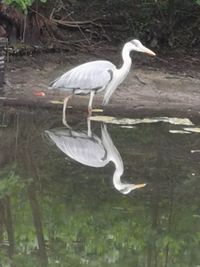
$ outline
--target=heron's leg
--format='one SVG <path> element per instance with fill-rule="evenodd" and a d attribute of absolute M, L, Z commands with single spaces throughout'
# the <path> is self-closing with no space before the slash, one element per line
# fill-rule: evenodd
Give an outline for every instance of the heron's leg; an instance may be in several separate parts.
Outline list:
<path fill-rule="evenodd" d="M 68 97 L 65 97 L 63 105 L 63 112 L 62 121 L 65 126 L 69 128 L 71 128 L 68 124 L 66 120 L 66 110 L 67 104 L 71 96 L 66 96 Z"/>
<path fill-rule="evenodd" d="M 88 137 L 91 137 L 92 136 L 91 125 L 91 121 L 89 116 L 87 119 L 87 129 Z"/>
<path fill-rule="evenodd" d="M 95 92 L 93 89 L 90 93 L 90 97 L 88 107 L 88 116 L 90 117 L 92 114 L 92 104 Z"/>

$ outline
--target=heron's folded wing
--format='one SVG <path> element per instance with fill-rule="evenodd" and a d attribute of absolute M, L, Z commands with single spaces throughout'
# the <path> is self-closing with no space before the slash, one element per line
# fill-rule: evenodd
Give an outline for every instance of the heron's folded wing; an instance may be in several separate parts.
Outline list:
<path fill-rule="evenodd" d="M 107 162 L 106 152 L 104 147 L 101 141 L 97 136 L 93 135 L 93 137 L 89 137 L 86 133 L 80 133 L 72 131 L 69 135 L 68 131 L 64 131 L 57 129 L 53 129 L 55 130 L 47 130 L 46 133 L 57 147 L 69 157 L 74 160 L 82 164 L 89 166 L 96 167 L 101 167 L 108 163 Z"/>
<path fill-rule="evenodd" d="M 76 67 L 65 73 L 50 84 L 50 87 L 53 88 L 71 89 L 75 90 L 78 89 L 83 90 L 100 89 L 100 88 L 104 89 L 112 79 L 112 71 L 116 68 L 111 62 L 107 61 L 93 61 L 81 65 Z"/>

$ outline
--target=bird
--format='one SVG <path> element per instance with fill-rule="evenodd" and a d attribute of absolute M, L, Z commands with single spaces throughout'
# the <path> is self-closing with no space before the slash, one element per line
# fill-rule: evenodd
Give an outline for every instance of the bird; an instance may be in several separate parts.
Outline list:
<path fill-rule="evenodd" d="M 121 84 L 128 74 L 130 70 L 132 62 L 130 55 L 131 51 L 134 51 L 146 53 L 150 55 L 155 56 L 156 54 L 152 51 L 144 46 L 139 40 L 134 39 L 124 44 L 122 51 L 122 58 L 123 62 L 122 67 L 118 69 L 114 64 L 109 61 L 105 60 L 99 60 L 87 62 L 73 68 L 60 76 L 53 81 L 49 85 L 49 89 L 58 89 L 64 92 L 71 94 L 65 97 L 63 105 L 63 116 L 62 118 L 63 124 L 68 126 L 66 122 L 66 111 L 67 103 L 72 94 L 78 95 L 86 95 L 90 94 L 90 97 L 88 105 L 88 116 L 92 115 L 92 105 L 93 99 L 95 94 L 105 91 L 102 105 L 104 106 L 108 103 L 110 98 L 118 86 Z"/>
<path fill-rule="evenodd" d="M 88 132 L 82 131 L 75 131 L 66 127 L 62 128 L 57 128 L 45 131 L 45 132 L 52 142 L 56 144 L 59 149 L 70 158 L 84 165 L 92 167 L 98 168 L 106 166 L 110 162 L 114 162 L 115 170 L 113 174 L 113 184 L 116 189 L 123 194 L 129 194 L 133 190 L 144 187 L 147 184 L 136 184 L 124 183 L 121 181 L 121 177 L 124 171 L 123 161 L 108 132 L 105 124 L 101 124 L 101 139 L 96 135 L 92 133 L 89 119 L 88 128 Z"/>

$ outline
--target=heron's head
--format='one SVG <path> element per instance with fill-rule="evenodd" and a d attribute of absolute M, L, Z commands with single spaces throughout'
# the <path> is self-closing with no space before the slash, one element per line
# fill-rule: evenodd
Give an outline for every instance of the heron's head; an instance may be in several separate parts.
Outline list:
<path fill-rule="evenodd" d="M 136 189 L 138 189 L 146 186 L 146 184 L 144 183 L 142 184 L 123 184 L 123 186 L 121 187 L 119 191 L 123 194 L 128 194 L 132 191 Z"/>
<path fill-rule="evenodd" d="M 119 161 L 115 159 L 114 163 L 116 168 L 114 173 L 113 176 L 113 184 L 116 190 L 117 190 L 121 193 L 125 195 L 130 193 L 132 191 L 136 189 L 142 188 L 146 186 L 146 183 L 138 184 L 125 183 L 121 181 L 121 177 L 124 171 L 123 164 L 122 160 L 121 162 L 121 156 Z"/>
<path fill-rule="evenodd" d="M 134 51 L 146 53 L 150 55 L 155 56 L 156 54 L 152 51 L 144 46 L 139 40 L 135 39 L 134 39 L 129 42 L 131 45 L 131 50 L 135 50 Z"/>

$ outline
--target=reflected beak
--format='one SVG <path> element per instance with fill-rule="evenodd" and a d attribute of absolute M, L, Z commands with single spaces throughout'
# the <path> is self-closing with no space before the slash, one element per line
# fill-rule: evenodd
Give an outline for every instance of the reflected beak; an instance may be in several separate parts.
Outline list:
<path fill-rule="evenodd" d="M 135 184 L 133 185 L 134 189 L 136 189 L 141 188 L 146 186 L 146 183 L 142 183 L 144 184 Z"/>
<path fill-rule="evenodd" d="M 156 55 L 153 51 L 149 49 L 144 46 L 142 46 L 141 51 L 141 52 L 146 53 L 152 56 L 156 56 Z"/>

